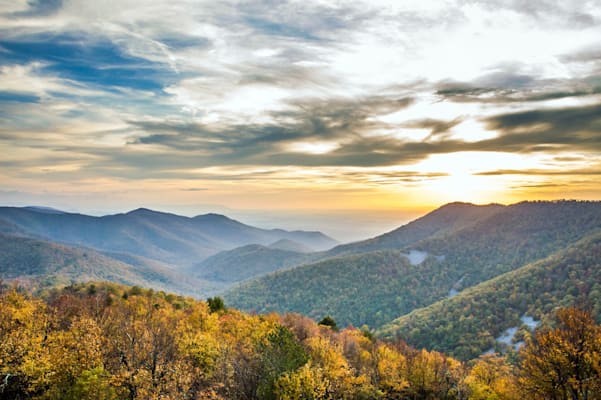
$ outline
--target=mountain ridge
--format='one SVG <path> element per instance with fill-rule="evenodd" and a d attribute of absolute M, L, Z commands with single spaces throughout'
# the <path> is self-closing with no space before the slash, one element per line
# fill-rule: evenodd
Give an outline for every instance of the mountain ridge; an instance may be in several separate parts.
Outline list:
<path fill-rule="evenodd" d="M 404 247 L 330 258 L 270 274 L 250 281 L 227 291 L 224 295 L 227 301 L 238 308 L 263 312 L 301 312 L 317 318 L 329 314 L 343 325 L 350 324 L 357 326 L 366 324 L 376 329 L 389 318 L 396 318 L 447 297 L 453 291 L 457 292 L 550 255 L 581 239 L 601 226 L 601 202 L 558 201 L 554 202 L 522 202 L 507 206 L 480 209 L 468 219 L 461 220 L 461 229 L 451 229 L 441 235 L 437 229 L 430 230 L 432 236 L 424 238 Z M 412 250 L 426 253 L 423 262 L 412 266 L 407 256 Z M 400 228 L 414 230 L 419 223 L 429 219 L 421 218 Z M 485 210 L 483 219 L 479 213 Z"/>
<path fill-rule="evenodd" d="M 445 299 L 416 310 L 392 321 L 379 329 L 379 335 L 386 338 L 401 337 L 410 344 L 440 351 L 446 351 L 462 359 L 473 358 L 497 344 L 495 338 L 513 326 L 520 328 L 520 316 L 527 315 L 544 321 L 551 315 L 556 307 L 589 306 L 596 319 L 601 321 L 601 229 L 591 233 L 572 245 L 544 258 L 471 287 L 451 298 Z"/>
<path fill-rule="evenodd" d="M 19 231 L 27 236 L 69 244 L 91 247 L 101 251 L 125 252 L 144 257 L 154 259 L 178 268 L 192 265 L 205 258 L 221 251 L 252 243 L 267 245 L 281 239 L 290 239 L 314 248 L 333 247 L 337 242 L 320 232 L 291 231 L 257 228 L 218 214 L 207 214 L 190 217 L 155 211 L 145 208 L 139 208 L 126 213 L 98 216 L 92 216 L 75 213 L 50 213 L 18 207 L 0 207 L 0 231 L 14 231 L 16 226 Z"/>

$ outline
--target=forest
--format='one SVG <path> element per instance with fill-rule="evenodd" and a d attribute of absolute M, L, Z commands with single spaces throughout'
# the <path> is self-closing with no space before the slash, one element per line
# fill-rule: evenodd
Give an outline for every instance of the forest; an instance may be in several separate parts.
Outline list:
<path fill-rule="evenodd" d="M 392 232 L 371 240 L 343 246 L 345 252 L 369 247 L 370 252 L 327 258 L 316 262 L 258 277 L 222 293 L 227 302 L 243 310 L 262 312 L 297 312 L 316 318 L 329 313 L 343 324 L 365 325 L 377 330 L 403 316 L 447 299 L 452 289 L 460 292 L 559 253 L 578 242 L 598 233 L 601 226 L 601 204 L 596 202 L 558 201 L 554 202 L 524 202 L 501 208 L 487 208 L 458 204 L 444 206 L 421 218 Z M 427 252 L 429 257 L 417 265 L 412 265 L 405 255 L 413 250 Z M 578 269 L 574 268 L 573 279 L 583 279 Z M 394 247 L 412 240 L 411 244 L 404 247 Z M 446 315 L 440 314 L 435 317 L 443 320 Z M 377 244 L 390 247 L 377 248 Z M 591 263 L 590 269 L 599 264 Z M 411 344 L 422 344 L 417 340 Z"/>
<path fill-rule="evenodd" d="M 350 326 L 339 331 L 333 319 L 326 317 L 319 323 L 298 314 L 252 315 L 228 308 L 218 296 L 202 301 L 158 291 L 109 283 L 81 283 L 33 295 L 15 286 L 2 285 L 0 297 L 0 397 L 8 399 L 378 399 L 601 399 L 601 330 L 589 311 L 572 308 L 559 309 L 552 322 L 525 339 L 527 344 L 511 357 L 487 354 L 466 363 L 437 352 L 412 348 L 399 339 L 384 341 L 377 339 L 368 331 Z"/>
<path fill-rule="evenodd" d="M 384 337 L 398 336 L 415 346 L 439 350 L 464 360 L 475 357 L 499 343 L 494 340 L 508 327 L 518 327 L 517 341 L 528 330 L 519 319 L 527 314 L 544 321 L 553 315 L 554 309 L 578 304 L 587 306 L 597 321 L 601 320 L 601 271 L 599 263 L 601 256 L 601 234 L 596 232 L 563 251 L 465 290 L 454 297 L 443 300 L 399 318 L 377 332 Z"/>

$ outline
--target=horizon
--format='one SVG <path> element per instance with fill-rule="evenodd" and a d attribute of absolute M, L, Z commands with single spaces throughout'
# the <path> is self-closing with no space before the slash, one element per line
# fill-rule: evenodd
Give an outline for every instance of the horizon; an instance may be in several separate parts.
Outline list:
<path fill-rule="evenodd" d="M 601 200 L 588 200 L 565 198 L 558 199 L 542 200 L 537 199 L 525 200 L 513 203 L 501 203 L 497 202 L 483 203 L 478 203 L 462 201 L 453 201 L 419 212 L 415 210 L 401 214 L 396 213 L 397 220 L 389 220 L 390 215 L 385 211 L 380 214 L 380 218 L 373 219 L 371 214 L 358 219 L 366 225 L 360 229 L 352 231 L 347 230 L 355 225 L 357 220 L 349 220 L 346 224 L 339 221 L 343 218 L 339 215 L 331 215 L 317 214 L 307 220 L 307 214 L 268 214 L 255 210 L 224 210 L 220 212 L 210 211 L 199 213 L 179 212 L 172 210 L 158 209 L 141 206 L 136 208 L 106 212 L 93 212 L 82 210 L 64 209 L 37 204 L 19 205 L 12 205 L 0 204 L 0 207 L 31 208 L 47 209 L 70 214 L 77 214 L 98 217 L 124 215 L 139 210 L 147 210 L 158 213 L 162 213 L 191 218 L 213 214 L 227 217 L 243 224 L 263 229 L 283 229 L 289 231 L 321 232 L 342 244 L 357 242 L 373 238 L 397 229 L 443 207 L 454 204 L 465 204 L 475 206 L 482 206 L 499 205 L 505 207 L 527 202 L 595 201 L 601 202 Z M 332 226 L 332 221 L 337 222 L 339 226 Z M 357 213 L 362 210 L 352 210 Z"/>
<path fill-rule="evenodd" d="M 526 200 L 601 200 L 601 45 L 601 0 L 578 5 L 549 1 L 527 3 L 474 1 L 354 1 L 342 3 L 283 1 L 204 2 L 158 1 L 143 5 L 123 0 L 118 7 L 83 0 L 7 2 L 0 4 L 0 166 L 0 203 L 21 206 L 39 204 L 93 215 L 143 207 L 184 215 L 216 212 L 254 226 L 321 231 L 343 242 L 363 239 L 390 230 L 444 204 L 455 201 L 511 204 Z"/>

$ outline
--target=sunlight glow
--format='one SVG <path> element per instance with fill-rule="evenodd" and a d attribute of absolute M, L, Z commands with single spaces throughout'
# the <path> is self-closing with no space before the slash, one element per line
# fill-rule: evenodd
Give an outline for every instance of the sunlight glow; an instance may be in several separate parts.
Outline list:
<path fill-rule="evenodd" d="M 288 151 L 297 153 L 316 154 L 326 154 L 331 152 L 335 150 L 341 146 L 335 142 L 295 142 L 287 145 L 286 147 Z"/>

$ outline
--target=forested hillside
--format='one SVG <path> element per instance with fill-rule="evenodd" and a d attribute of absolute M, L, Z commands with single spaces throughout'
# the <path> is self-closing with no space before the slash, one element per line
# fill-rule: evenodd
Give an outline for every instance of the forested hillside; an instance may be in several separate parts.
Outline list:
<path fill-rule="evenodd" d="M 46 293 L 43 299 L 30 297 L 7 288 L 0 292 L 0 398 L 67 399 L 317 399 L 382 399 L 423 396 L 456 399 L 468 390 L 466 370 L 462 364 L 439 353 L 414 350 L 400 343 L 385 344 L 354 328 L 338 332 L 299 315 L 283 315 L 252 316 L 222 307 L 218 299 L 209 299 L 208 303 L 145 289 L 98 283 L 72 286 Z"/>
<path fill-rule="evenodd" d="M 471 288 L 451 299 L 444 300 L 404 316 L 384 327 L 380 332 L 384 337 L 401 337 L 413 345 L 446 352 L 462 359 L 471 359 L 498 345 L 495 339 L 508 329 L 514 327 L 521 329 L 514 341 L 521 340 L 519 333 L 523 333 L 526 328 L 521 320 L 524 315 L 531 316 L 537 320 L 546 320 L 557 307 L 580 306 L 589 307 L 596 320 L 601 320 L 601 233 L 597 233 L 581 241 L 564 251 Z"/>
<path fill-rule="evenodd" d="M 314 255 L 258 245 L 247 245 L 231 250 L 221 252 L 208 258 L 188 269 L 188 273 L 192 276 L 203 279 L 220 282 L 234 283 L 266 274 L 281 269 L 298 265 L 311 260 Z"/>
<path fill-rule="evenodd" d="M 440 263 L 435 257 L 430 257 L 417 267 L 411 265 L 408 259 L 397 251 L 386 250 L 362 255 L 333 258 L 308 265 L 274 273 L 227 292 L 226 300 L 237 307 L 262 313 L 274 311 L 281 312 L 298 312 L 314 318 L 331 315 L 343 326 L 351 324 L 357 326 L 367 325 L 371 327 L 383 325 L 398 316 L 417 308 L 431 304 L 435 300 L 448 294 L 449 287 L 431 285 L 431 281 L 419 281 L 421 274 L 432 276 L 432 280 L 439 276 Z"/>
<path fill-rule="evenodd" d="M 501 357 L 487 356 L 466 364 L 437 352 L 413 349 L 402 342 L 381 342 L 367 332 L 352 328 L 340 331 L 297 314 L 279 315 L 249 315 L 225 307 L 219 298 L 211 298 L 206 302 L 151 290 L 105 283 L 74 284 L 60 290 L 54 289 L 33 297 L 19 290 L 0 284 L 0 398 L 15 399 L 111 400 L 174 399 L 282 400 L 305 399 L 443 399 L 452 400 L 501 399 L 505 400 L 563 398 L 601 398 L 601 330 L 586 311 L 575 309 L 559 310 L 554 329 L 540 329 L 522 349 L 513 364 Z M 550 364 L 558 368 L 556 374 L 547 375 Z"/>
<path fill-rule="evenodd" d="M 17 279 L 21 284 L 36 287 L 44 287 L 59 286 L 75 282 L 83 282 L 91 280 L 103 280 L 132 285 L 139 285 L 197 295 L 201 293 L 214 291 L 218 288 L 203 281 L 184 277 L 176 272 L 157 263 L 146 260 L 131 260 L 127 263 L 99 253 L 91 249 L 68 246 L 36 239 L 0 234 L 0 279 L 9 280 Z"/>
<path fill-rule="evenodd" d="M 601 228 L 601 202 L 558 201 L 554 202 L 526 202 L 504 207 L 493 206 L 494 212 L 469 223 L 462 223 L 463 228 L 454 228 L 444 235 L 435 235 L 400 249 L 333 258 L 275 273 L 244 284 L 225 293 L 229 302 L 245 310 L 289 312 L 301 312 L 314 317 L 329 314 L 344 324 L 364 325 L 377 328 L 395 318 L 460 292 L 466 288 L 481 283 L 561 250 Z M 470 209 L 466 204 L 460 207 Z M 413 259 L 414 254 L 421 257 Z"/>

